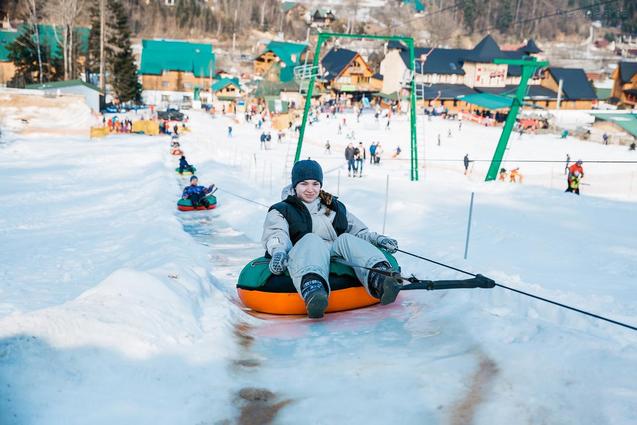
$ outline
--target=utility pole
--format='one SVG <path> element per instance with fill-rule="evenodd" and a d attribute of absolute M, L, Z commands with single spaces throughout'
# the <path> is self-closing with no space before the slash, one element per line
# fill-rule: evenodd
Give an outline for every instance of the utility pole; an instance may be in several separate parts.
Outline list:
<path fill-rule="evenodd" d="M 105 95 L 105 26 L 106 0 L 100 0 L 100 58 L 100 71 L 99 69 L 100 79 L 99 84 L 103 95 Z"/>

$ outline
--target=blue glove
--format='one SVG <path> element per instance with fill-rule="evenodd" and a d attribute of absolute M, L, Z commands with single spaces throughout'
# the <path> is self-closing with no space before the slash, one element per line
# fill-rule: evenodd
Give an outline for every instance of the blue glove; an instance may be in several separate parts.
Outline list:
<path fill-rule="evenodd" d="M 278 275 L 283 273 L 287 268 L 288 258 L 287 251 L 279 250 L 274 252 L 270 261 L 269 266 L 270 271 L 274 274 Z"/>
<path fill-rule="evenodd" d="M 398 249 L 398 242 L 394 239 L 390 238 L 386 236 L 381 235 L 377 238 L 376 243 L 377 246 L 386 250 L 391 254 L 395 253 Z"/>

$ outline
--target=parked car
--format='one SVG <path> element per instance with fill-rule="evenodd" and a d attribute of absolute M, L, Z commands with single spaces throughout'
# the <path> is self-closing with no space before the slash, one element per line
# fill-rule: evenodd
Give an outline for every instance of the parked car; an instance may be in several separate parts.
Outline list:
<path fill-rule="evenodd" d="M 107 113 L 118 113 L 119 111 L 119 109 L 113 104 L 108 104 L 104 107 L 103 111 Z"/>
<path fill-rule="evenodd" d="M 157 114 L 158 118 L 161 119 L 178 121 L 182 121 L 185 117 L 183 113 L 178 110 L 173 108 L 170 108 L 165 111 L 158 111 Z"/>

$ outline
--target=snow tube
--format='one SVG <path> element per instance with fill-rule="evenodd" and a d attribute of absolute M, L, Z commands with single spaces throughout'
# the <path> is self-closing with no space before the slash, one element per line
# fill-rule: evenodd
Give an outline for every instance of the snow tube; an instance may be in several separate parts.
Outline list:
<path fill-rule="evenodd" d="M 281 275 L 275 275 L 270 272 L 268 265 L 269 259 L 260 257 L 247 264 L 241 272 L 237 286 L 238 295 L 244 305 L 257 312 L 279 315 L 307 315 L 304 301 L 296 290 L 287 271 Z M 371 297 L 357 279 L 353 269 L 338 262 L 331 262 L 330 267 L 329 281 L 331 290 L 328 301 L 327 313 L 345 311 L 369 306 L 379 303 L 378 299 Z M 396 269 L 400 269 L 396 259 L 389 253 L 383 252 L 388 261 Z"/>
<path fill-rule="evenodd" d="M 183 151 L 181 149 L 177 148 L 173 148 L 171 151 L 171 154 L 175 156 L 179 156 L 183 155 Z"/>
<path fill-rule="evenodd" d="M 193 173 L 197 171 L 196 167 L 193 166 L 192 168 L 193 170 L 194 171 L 184 170 L 182 174 L 185 175 L 190 175 L 195 174 Z M 175 168 L 175 170 L 178 174 L 179 172 L 179 167 Z"/>
<path fill-rule="evenodd" d="M 192 203 L 189 199 L 184 199 L 182 198 L 178 201 L 177 206 L 178 210 L 183 211 L 192 211 L 196 208 L 193 208 Z M 217 198 L 213 195 L 209 195 L 205 198 L 211 203 L 207 209 L 210 210 L 216 208 L 217 204 Z M 199 206 L 195 210 L 206 210 L 203 206 Z"/>

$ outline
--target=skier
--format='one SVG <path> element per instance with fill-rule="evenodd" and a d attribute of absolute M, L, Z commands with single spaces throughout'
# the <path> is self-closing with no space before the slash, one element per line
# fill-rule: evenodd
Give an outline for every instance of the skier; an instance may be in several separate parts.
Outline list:
<path fill-rule="evenodd" d="M 510 172 L 509 177 L 509 182 L 514 183 L 518 182 L 521 183 L 522 183 L 522 176 L 519 171 L 519 167 L 514 169 L 513 168 Z"/>
<path fill-rule="evenodd" d="M 507 171 L 505 168 L 501 168 L 499 172 L 499 175 L 498 180 L 503 182 L 506 181 L 507 175 Z"/>
<path fill-rule="evenodd" d="M 375 157 L 374 161 L 376 165 L 380 165 L 381 158 L 383 153 L 383 150 L 381 145 L 378 141 L 376 144 Z"/>
<path fill-rule="evenodd" d="M 348 170 L 348 176 L 351 177 L 353 172 L 355 177 L 356 171 L 355 154 L 355 150 L 352 144 L 353 143 L 349 143 L 345 150 L 345 158 L 347 162 Z"/>
<path fill-rule="evenodd" d="M 206 199 L 206 195 L 214 191 L 214 184 L 210 185 L 209 187 L 199 186 L 197 177 L 193 175 L 190 179 L 190 185 L 185 187 L 183 191 L 182 198 L 185 199 L 189 199 L 191 202 L 193 207 L 196 208 L 201 205 L 207 209 L 210 205 L 208 199 Z"/>
<path fill-rule="evenodd" d="M 232 128 L 232 126 L 228 126 L 228 137 L 232 137 L 233 126 Z"/>
<path fill-rule="evenodd" d="M 376 151 L 377 147 L 377 143 L 372 143 L 370 146 L 369 150 L 370 154 L 370 164 L 373 164 L 375 161 Z"/>
<path fill-rule="evenodd" d="M 180 158 L 179 163 L 179 167 L 178 171 L 180 175 L 182 175 L 184 171 L 188 171 L 194 173 L 194 169 L 193 165 L 189 164 L 186 159 L 184 155 L 183 154 Z"/>
<path fill-rule="evenodd" d="M 464 175 L 466 175 L 468 174 L 469 162 L 470 164 L 469 156 L 467 153 L 464 157 L 463 161 L 465 170 L 464 173 Z"/>
<path fill-rule="evenodd" d="M 567 152 L 566 156 L 566 160 L 564 172 L 565 175 L 568 174 L 569 167 L 570 161 L 570 156 Z"/>
<path fill-rule="evenodd" d="M 607 133 L 604 133 L 602 137 L 603 137 L 604 145 L 608 145 L 609 139 L 609 137 Z"/>
<path fill-rule="evenodd" d="M 401 146 L 397 146 L 395 151 L 393 155 L 392 154 L 392 158 L 394 158 L 394 159 L 399 157 L 399 156 L 402 151 L 400 147 Z"/>
<path fill-rule="evenodd" d="M 264 132 L 262 132 L 260 136 L 260 148 L 261 150 L 265 150 L 266 148 L 266 139 L 267 141 L 266 133 Z"/>
<path fill-rule="evenodd" d="M 564 192 L 576 193 L 577 195 L 581 194 L 579 188 L 581 179 L 584 177 L 584 173 L 582 165 L 583 161 L 579 160 L 569 168 L 569 172 L 567 178 L 567 188 Z"/>
<path fill-rule="evenodd" d="M 327 140 L 325 144 L 325 153 L 327 154 L 331 154 L 331 145 L 329 140 Z"/>
<path fill-rule="evenodd" d="M 359 174 L 359 177 L 362 177 L 362 172 L 364 163 L 366 159 L 366 153 L 365 148 L 362 142 L 359 142 L 359 146 L 355 149 L 356 168 Z"/>
<path fill-rule="evenodd" d="M 391 266 L 378 248 L 382 248 L 391 253 L 398 251 L 397 240 L 369 231 L 368 227 L 347 210 L 344 204 L 328 193 L 322 190 L 323 172 L 318 162 L 311 160 L 302 160 L 294 164 L 291 175 L 291 184 L 283 189 L 283 201 L 271 206 L 265 220 L 262 241 L 270 258 L 269 269 L 274 274 L 282 274 L 287 268 L 297 291 L 303 298 L 309 318 L 322 318 L 327 307 L 330 288 L 328 279 L 330 258 L 341 259 L 348 263 L 375 269 L 390 270 Z M 354 268 L 357 278 L 371 296 L 377 298 L 384 305 L 394 302 L 401 287 L 394 278 L 361 268 Z"/>

